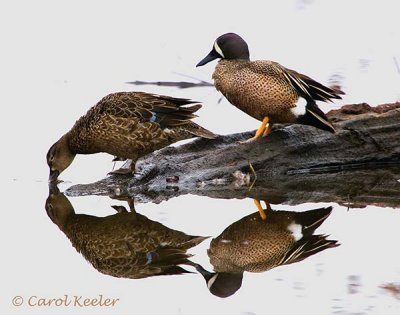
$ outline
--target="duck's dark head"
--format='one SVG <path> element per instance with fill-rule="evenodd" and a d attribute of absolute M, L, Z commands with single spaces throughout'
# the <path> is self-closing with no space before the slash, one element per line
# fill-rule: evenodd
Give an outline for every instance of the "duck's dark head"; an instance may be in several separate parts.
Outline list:
<path fill-rule="evenodd" d="M 71 152 L 69 147 L 68 140 L 67 136 L 63 136 L 62 138 L 52 145 L 48 151 L 46 159 L 47 159 L 47 163 L 50 169 L 49 182 L 55 182 L 62 171 L 64 171 L 72 162 L 75 157 L 75 154 Z"/>
<path fill-rule="evenodd" d="M 249 52 L 247 43 L 238 35 L 234 33 L 227 33 L 217 38 L 210 53 L 195 66 L 197 67 L 202 66 L 215 59 L 221 58 L 222 59 L 240 59 L 249 60 Z"/>
<path fill-rule="evenodd" d="M 203 277 L 206 281 L 207 286 L 209 291 L 214 295 L 219 297 L 224 298 L 228 297 L 234 294 L 242 286 L 243 273 L 214 272 L 210 272 L 206 270 L 200 265 L 196 264 L 195 268 Z"/>

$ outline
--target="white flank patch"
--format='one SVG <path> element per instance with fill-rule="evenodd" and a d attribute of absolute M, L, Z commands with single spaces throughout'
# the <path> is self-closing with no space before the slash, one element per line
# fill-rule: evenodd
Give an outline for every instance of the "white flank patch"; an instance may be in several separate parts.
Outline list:
<path fill-rule="evenodd" d="M 218 274 L 217 272 L 216 274 L 211 277 L 207 284 L 208 289 L 210 289 L 215 281 L 216 281 Z"/>
<path fill-rule="evenodd" d="M 291 232 L 295 240 L 296 241 L 300 240 L 303 236 L 302 231 L 302 226 L 293 222 L 293 223 L 290 224 L 287 229 Z"/>
<path fill-rule="evenodd" d="M 298 101 L 296 103 L 294 108 L 291 108 L 291 111 L 296 117 L 301 116 L 306 114 L 306 109 L 307 101 L 303 97 L 299 97 Z"/>
<path fill-rule="evenodd" d="M 224 55 L 221 49 L 215 40 L 214 47 L 215 51 L 223 58 L 224 58 Z"/>
<path fill-rule="evenodd" d="M 171 133 L 171 129 L 167 128 L 163 129 L 164 133 L 168 133 L 167 134 Z"/>

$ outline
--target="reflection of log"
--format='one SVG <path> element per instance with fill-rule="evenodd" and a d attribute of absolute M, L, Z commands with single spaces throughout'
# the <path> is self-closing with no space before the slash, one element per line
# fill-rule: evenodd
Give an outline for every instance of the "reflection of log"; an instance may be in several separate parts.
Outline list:
<path fill-rule="evenodd" d="M 273 131 L 268 137 L 249 144 L 239 144 L 238 141 L 249 138 L 253 132 L 218 137 L 216 140 L 198 140 L 182 146 L 166 148 L 148 156 L 137 164 L 146 175 L 139 178 L 111 176 L 93 184 L 72 186 L 67 192 L 71 195 L 94 194 L 113 195 L 122 191 L 134 196 L 138 201 L 145 202 L 149 201 L 158 202 L 180 195 L 189 193 L 219 198 L 236 198 L 255 197 L 269 200 L 273 203 L 336 202 L 345 204 L 355 203 L 359 206 L 373 204 L 384 206 L 396 206 L 400 205 L 400 156 L 400 102 L 372 108 L 365 104 L 347 105 L 336 111 L 331 111 L 328 115 L 335 124 L 338 133 L 332 134 L 304 125 L 275 126 Z M 249 160 L 256 171 L 257 179 L 250 192 L 248 187 L 254 178 L 249 166 Z"/>

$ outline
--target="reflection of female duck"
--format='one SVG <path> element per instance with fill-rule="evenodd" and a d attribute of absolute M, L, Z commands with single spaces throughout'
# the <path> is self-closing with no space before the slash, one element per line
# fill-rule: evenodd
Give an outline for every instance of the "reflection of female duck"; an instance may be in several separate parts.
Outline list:
<path fill-rule="evenodd" d="M 116 277 L 135 278 L 142 278 L 157 275 L 165 275 L 186 273 L 186 270 L 178 266 L 178 264 L 187 263 L 190 256 L 186 251 L 202 242 L 206 237 L 192 236 L 169 228 L 142 215 L 127 211 L 124 207 L 118 206 L 114 207 L 119 213 L 105 217 L 99 217 L 83 214 L 76 214 L 68 199 L 56 189 L 55 193 L 51 192 L 46 202 L 46 211 L 51 220 L 64 232 L 78 252 L 82 254 L 99 272 Z"/>
<path fill-rule="evenodd" d="M 211 292 L 217 296 L 224 297 L 232 295 L 240 288 L 244 271 L 255 272 L 262 272 L 278 266 L 298 262 L 325 249 L 338 246 L 337 241 L 333 240 L 327 240 L 327 235 L 312 235 L 315 231 L 331 213 L 333 207 L 327 207 L 303 212 L 281 211 L 274 211 L 269 208 L 266 209 L 268 219 L 265 221 L 261 219 L 258 213 L 251 214 L 234 223 L 224 230 L 221 235 L 212 240 L 208 252 L 210 261 L 214 268 L 215 273 L 208 272 L 198 265 L 197 269 L 204 277 Z"/>

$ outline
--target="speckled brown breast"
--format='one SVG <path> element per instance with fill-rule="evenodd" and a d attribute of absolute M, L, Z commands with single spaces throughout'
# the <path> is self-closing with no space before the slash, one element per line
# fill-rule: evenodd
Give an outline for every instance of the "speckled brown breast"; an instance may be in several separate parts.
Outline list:
<path fill-rule="evenodd" d="M 273 62 L 267 61 L 227 60 L 221 59 L 218 64 L 213 75 L 215 86 L 228 100 L 232 104 L 251 116 L 261 121 L 266 116 L 270 117 L 271 122 L 282 123 L 290 123 L 296 121 L 296 117 L 290 112 L 290 108 L 293 108 L 298 99 L 298 95 L 294 88 L 273 68 Z"/>
<path fill-rule="evenodd" d="M 260 215 L 256 213 L 245 217 L 231 225 L 219 236 L 212 240 L 208 253 L 210 261 L 216 272 L 241 272 L 245 271 L 256 272 L 262 272 L 277 266 L 280 260 L 283 256 L 295 242 L 293 237 L 287 228 L 292 219 L 283 213 L 277 213 L 268 216 L 266 221 L 261 220 Z M 275 215 L 279 216 L 278 220 Z"/>

